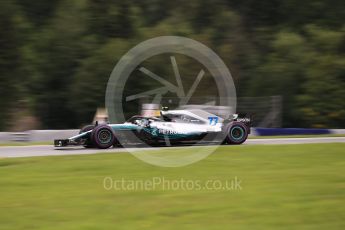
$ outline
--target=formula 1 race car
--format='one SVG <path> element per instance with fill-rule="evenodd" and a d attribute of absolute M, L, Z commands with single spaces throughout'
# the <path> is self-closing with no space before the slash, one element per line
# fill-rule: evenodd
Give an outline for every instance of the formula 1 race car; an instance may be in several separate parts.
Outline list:
<path fill-rule="evenodd" d="M 246 141 L 250 130 L 251 119 L 234 113 L 231 118 L 224 119 L 220 117 L 200 109 L 186 110 L 171 110 L 165 109 L 160 112 L 160 116 L 156 117 L 152 117 L 134 116 L 122 124 L 102 124 L 88 125 L 81 129 L 78 135 L 65 139 L 54 140 L 55 147 L 61 147 L 77 145 L 81 145 L 87 148 L 96 148 L 105 149 L 114 146 L 114 147 L 133 143 L 135 145 L 139 142 L 147 144 L 151 146 L 156 145 L 160 145 L 169 143 L 169 145 L 178 144 L 206 143 L 218 141 L 218 143 L 227 144 L 241 144 Z"/>

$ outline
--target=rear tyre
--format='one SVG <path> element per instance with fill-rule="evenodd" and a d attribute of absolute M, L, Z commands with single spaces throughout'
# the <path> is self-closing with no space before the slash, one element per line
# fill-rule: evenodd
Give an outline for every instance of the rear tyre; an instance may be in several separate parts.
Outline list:
<path fill-rule="evenodd" d="M 94 146 L 101 149 L 106 149 L 112 146 L 114 146 L 113 145 L 115 141 L 115 136 L 113 131 L 112 128 L 107 125 L 100 125 L 96 127 L 95 127 L 92 132 L 91 135 L 91 139 Z"/>
<path fill-rule="evenodd" d="M 94 129 L 96 127 L 93 125 L 86 125 L 88 126 L 84 126 L 79 132 L 79 134 L 86 132 L 87 132 Z M 94 146 L 90 137 L 89 138 L 88 137 L 83 145 L 86 148 L 93 148 Z"/>
<path fill-rule="evenodd" d="M 241 144 L 246 141 L 246 140 L 248 136 L 248 129 L 246 125 L 242 123 L 238 122 L 233 122 L 229 124 L 225 130 L 226 132 L 225 142 L 228 144 Z"/>

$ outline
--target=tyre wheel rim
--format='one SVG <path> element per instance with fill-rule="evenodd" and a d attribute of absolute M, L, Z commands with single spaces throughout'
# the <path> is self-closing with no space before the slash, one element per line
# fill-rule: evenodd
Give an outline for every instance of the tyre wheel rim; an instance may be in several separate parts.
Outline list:
<path fill-rule="evenodd" d="M 112 135 L 110 131 L 108 130 L 101 130 L 98 134 L 98 139 L 101 143 L 102 144 L 107 144 L 111 141 L 112 137 Z"/>
<path fill-rule="evenodd" d="M 240 140 L 242 139 L 244 135 L 244 132 L 243 128 L 236 126 L 232 128 L 230 134 L 232 138 L 236 140 Z"/>

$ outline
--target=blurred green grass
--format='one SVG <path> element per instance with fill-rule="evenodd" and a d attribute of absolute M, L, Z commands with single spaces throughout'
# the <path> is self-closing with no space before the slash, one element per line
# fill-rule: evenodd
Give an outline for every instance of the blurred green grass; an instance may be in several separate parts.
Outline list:
<path fill-rule="evenodd" d="M 281 145 L 273 146 L 223 146 L 210 156 L 202 161 L 186 167 L 176 168 L 164 168 L 152 166 L 141 161 L 129 154 L 103 154 L 72 156 L 60 156 L 8 159 L 0 159 L 0 229 L 230 229 L 345 229 L 345 144 L 330 144 Z M 106 176 L 115 179 L 150 180 L 154 177 L 163 177 L 168 180 L 177 180 L 181 179 L 205 181 L 211 179 L 230 180 L 237 176 L 241 181 L 242 190 L 233 191 L 215 190 L 187 191 L 181 190 L 175 191 L 158 189 L 151 191 L 108 191 L 103 188 L 103 180 Z"/>

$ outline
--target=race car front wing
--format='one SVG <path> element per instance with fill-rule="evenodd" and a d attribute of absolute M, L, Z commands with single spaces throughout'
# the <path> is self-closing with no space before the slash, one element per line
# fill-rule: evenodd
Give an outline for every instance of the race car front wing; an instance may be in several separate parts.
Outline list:
<path fill-rule="evenodd" d="M 54 140 L 54 146 L 57 147 L 62 147 L 71 146 L 82 145 L 85 141 L 85 137 L 91 133 L 91 131 L 87 131 L 87 132 L 82 133 L 74 136 L 67 139 L 58 139 Z"/>
<path fill-rule="evenodd" d="M 56 139 L 58 140 L 54 140 L 54 146 L 57 147 L 62 147 L 74 145 L 80 145 L 80 143 L 73 141 L 69 139 Z"/>

